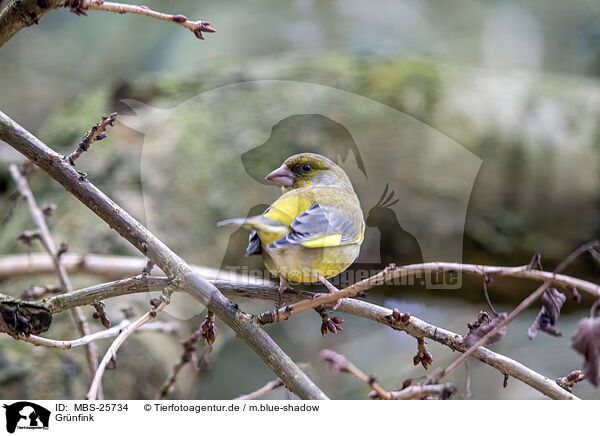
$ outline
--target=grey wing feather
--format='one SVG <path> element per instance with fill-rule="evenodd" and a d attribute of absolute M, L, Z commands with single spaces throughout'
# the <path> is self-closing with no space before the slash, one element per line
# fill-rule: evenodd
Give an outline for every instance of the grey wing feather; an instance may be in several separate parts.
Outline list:
<path fill-rule="evenodd" d="M 262 252 L 262 248 L 260 240 L 258 235 L 256 231 L 252 230 L 250 233 L 249 238 L 249 242 L 246 251 L 246 257 L 256 254 L 261 254 Z"/>
<path fill-rule="evenodd" d="M 255 230 L 251 230 L 249 237 L 248 247 L 247 245 L 245 257 L 250 257 L 248 256 L 262 254 L 262 247 L 260 239 L 256 231 Z M 270 209 L 270 205 L 263 213 L 263 215 Z"/>
<path fill-rule="evenodd" d="M 313 204 L 306 210 L 297 216 L 295 220 L 290 224 L 291 231 L 285 236 L 273 242 L 268 245 L 269 249 L 275 249 L 284 248 L 293 245 L 298 245 L 308 240 L 321 236 L 338 233 L 342 235 L 341 244 L 349 243 L 353 241 L 352 235 L 356 233 L 356 229 L 352 222 L 346 219 L 340 214 L 328 214 L 319 204 Z"/>

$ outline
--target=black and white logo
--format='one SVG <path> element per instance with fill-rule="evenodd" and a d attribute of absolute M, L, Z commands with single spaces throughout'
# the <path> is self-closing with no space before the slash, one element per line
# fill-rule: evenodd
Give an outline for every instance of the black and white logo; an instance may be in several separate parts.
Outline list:
<path fill-rule="evenodd" d="M 22 401 L 8 405 L 4 405 L 6 417 L 6 428 L 9 433 L 14 433 L 16 429 L 48 429 L 51 412 L 43 407 L 31 402 Z"/>

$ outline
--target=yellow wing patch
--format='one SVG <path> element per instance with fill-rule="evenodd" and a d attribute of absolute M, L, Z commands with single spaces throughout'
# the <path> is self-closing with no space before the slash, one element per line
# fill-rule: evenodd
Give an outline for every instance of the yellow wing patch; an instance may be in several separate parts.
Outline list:
<path fill-rule="evenodd" d="M 296 217 L 310 207 L 311 203 L 309 200 L 293 195 L 284 196 L 277 200 L 271 207 L 269 211 L 264 214 L 265 217 L 274 221 L 282 223 L 289 226 Z"/>
<path fill-rule="evenodd" d="M 342 236 L 341 234 L 330 234 L 302 242 L 301 245 L 308 248 L 318 248 L 339 246 Z"/>

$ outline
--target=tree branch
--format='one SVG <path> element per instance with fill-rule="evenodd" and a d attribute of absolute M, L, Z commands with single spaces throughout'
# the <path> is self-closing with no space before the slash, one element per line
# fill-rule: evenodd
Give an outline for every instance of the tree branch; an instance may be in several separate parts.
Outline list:
<path fill-rule="evenodd" d="M 450 365 L 442 371 L 436 379 L 438 382 L 441 378 L 450 374 L 458 368 L 471 355 L 475 353 L 478 348 L 484 345 L 499 331 L 506 326 L 521 313 L 526 309 L 542 295 L 548 287 L 551 282 L 547 281 L 536 289 L 536 290 L 527 297 L 504 319 L 499 322 L 496 326 L 483 336 Z"/>
<path fill-rule="evenodd" d="M 161 386 L 155 398 L 158 400 L 163 400 L 167 398 L 174 388 L 177 377 L 179 373 L 183 368 L 190 361 L 198 363 L 196 354 L 197 344 L 202 335 L 202 329 L 200 328 L 195 331 L 187 338 L 181 341 L 183 351 L 178 361 L 174 364 L 165 381 Z M 207 353 L 210 352 L 212 346 L 207 343 L 202 351 L 204 355 L 203 357 L 206 358 Z M 195 369 L 201 369 L 198 365 Z"/>
<path fill-rule="evenodd" d="M 511 277 L 546 281 L 562 287 L 574 287 L 585 291 L 596 297 L 600 297 L 600 285 L 560 274 L 531 269 L 528 265 L 516 267 L 503 267 L 441 262 L 428 263 L 403 266 L 390 265 L 377 274 L 347 287 L 334 293 L 320 294 L 315 298 L 305 300 L 282 307 L 277 311 L 265 312 L 258 317 L 261 324 L 284 321 L 294 314 L 334 302 L 342 298 L 355 297 L 376 286 L 416 273 L 423 274 L 438 272 L 458 271 L 473 275 Z"/>
<path fill-rule="evenodd" d="M 504 328 L 514 319 L 540 297 L 549 287 L 552 283 L 552 279 L 546 279 L 543 284 L 527 297 L 507 316 L 503 319 L 495 318 L 500 321 L 488 332 L 483 336 L 465 352 L 450 365 L 439 373 L 435 378 L 438 383 L 440 379 L 450 374 L 463 363 L 465 362 L 469 355 L 473 354 L 477 349 L 490 341 L 490 339 Z M 598 246 L 600 242 L 596 240 L 586 243 L 579 247 L 574 251 L 556 267 L 553 274 L 555 275 L 561 272 L 581 254 L 589 250 Z M 541 266 L 539 259 L 539 252 L 533 259 L 537 259 L 537 263 Z M 484 276 L 484 281 L 487 279 Z"/>
<path fill-rule="evenodd" d="M 463 336 L 428 323 L 412 315 L 407 314 L 398 321 L 394 320 L 394 310 L 363 301 L 348 298 L 343 300 L 337 310 L 344 313 L 362 317 L 387 326 L 416 338 L 427 338 L 446 346 L 454 351 L 465 352 L 469 348 L 464 344 Z M 125 295 L 160 290 L 169 283 L 167 277 L 149 277 L 139 276 L 136 277 L 98 285 L 61 295 L 53 296 L 33 304 L 40 304 L 54 314 L 68 310 L 73 304 L 88 305 L 95 301 Z M 555 382 L 520 363 L 503 355 L 494 352 L 484 347 L 473 350 L 473 357 L 497 369 L 501 374 L 510 376 L 521 381 L 549 397 L 555 399 L 577 399 L 577 397 L 561 388 Z M 279 302 L 278 286 L 274 283 L 259 284 L 253 283 L 242 284 L 238 282 L 214 281 L 214 285 L 230 298 L 241 297 Z M 285 305 L 311 298 L 314 293 L 293 289 L 280 296 Z M 0 295 L 0 300 L 12 298 Z M 334 303 L 330 303 L 327 307 L 331 308 Z"/>
<path fill-rule="evenodd" d="M 392 310 L 359 300 L 345 299 L 337 310 L 347 313 L 367 318 L 390 327 L 396 330 L 403 331 L 416 338 L 425 337 L 448 347 L 453 350 L 463 352 L 468 350 L 461 335 L 430 324 L 411 315 L 408 323 L 395 322 Z M 576 396 L 559 387 L 555 381 L 536 372 L 517 361 L 483 347 L 479 347 L 473 352 L 471 356 L 495 368 L 501 373 L 515 378 L 530 386 L 545 395 L 553 399 L 578 399 Z"/>
<path fill-rule="evenodd" d="M 393 275 L 386 277 L 384 281 L 398 279 L 413 274 L 422 274 L 449 271 L 459 271 L 468 274 L 482 277 L 486 275 L 501 277 L 523 279 L 541 282 L 550 279 L 553 285 L 564 288 L 575 288 L 580 289 L 595 297 L 600 297 L 600 285 L 591 282 L 566 275 L 533 269 L 526 265 L 511 267 L 471 264 L 437 262 L 393 267 L 396 271 Z M 91 254 L 80 254 L 66 253 L 60 257 L 69 274 L 84 274 L 95 275 L 108 280 L 113 280 L 138 274 L 144 268 L 146 259 L 141 257 Z M 31 275 L 53 273 L 53 267 L 50 261 L 46 256 L 39 253 L 0 256 L 0 280 L 15 278 Z M 214 268 L 196 265 L 191 265 L 193 269 L 208 279 L 218 279 L 228 273 L 228 282 L 238 281 L 244 284 L 250 283 L 265 284 L 264 280 L 232 273 Z M 362 282 L 380 282 L 374 276 Z M 372 288 L 378 283 L 371 283 L 365 290 Z M 285 302 L 285 292 L 282 297 Z M 312 297 L 314 293 L 307 293 Z"/>
<path fill-rule="evenodd" d="M 41 346 L 65 350 L 88 344 L 94 341 L 114 337 L 118 335 L 123 329 L 131 324 L 130 320 L 125 319 L 115 326 L 108 329 L 102 330 L 82 337 L 77 339 L 67 341 L 55 340 L 33 335 L 27 337 L 19 335 L 18 339 L 31 343 L 37 346 Z M 174 323 L 157 322 L 145 324 L 136 330 L 139 331 L 158 331 L 166 333 L 175 333 L 177 330 L 177 325 Z"/>
<path fill-rule="evenodd" d="M 110 2 L 104 2 L 100 0 L 13 0 L 0 11 L 0 47 L 10 39 L 19 31 L 25 27 L 37 24 L 42 16 L 49 11 L 63 6 L 70 7 L 71 11 L 79 15 L 87 15 L 85 10 L 99 10 L 118 13 L 118 14 L 131 13 L 150 17 L 177 24 L 192 31 L 197 38 L 204 39 L 203 32 L 211 33 L 215 32 L 208 21 L 191 21 L 181 14 L 172 15 L 154 11 L 145 6 L 134 5 Z"/>
<path fill-rule="evenodd" d="M 147 16 L 169 22 L 175 23 L 190 30 L 198 39 L 205 39 L 202 32 L 213 33 L 217 31 L 210 26 L 211 23 L 207 21 L 190 21 L 183 15 L 172 15 L 154 11 L 145 6 L 141 6 L 119 3 L 109 2 L 101 0 L 70 0 L 69 3 L 72 11 L 79 15 L 86 15 L 85 10 L 97 10 L 117 13 L 120 14 L 129 13 Z"/>
<path fill-rule="evenodd" d="M 34 0 L 13 0 L 0 11 L 0 47 L 11 38 L 19 31 L 25 27 L 40 23 L 39 19 L 47 12 L 52 9 L 58 8 L 64 4 L 66 0 L 48 0 L 44 1 Z"/>
<path fill-rule="evenodd" d="M 102 377 L 107 366 L 116 356 L 117 351 L 120 347 L 131 334 L 146 323 L 157 316 L 168 304 L 168 296 L 167 294 L 160 304 L 121 330 L 117 337 L 110 346 L 99 365 L 92 382 L 86 398 L 90 400 L 98 399 L 98 395 L 101 388 L 101 383 Z"/>
<path fill-rule="evenodd" d="M 411 385 L 399 391 L 389 391 L 392 400 L 409 400 L 420 399 L 420 398 L 433 396 L 435 397 L 444 398 L 456 391 L 456 387 L 450 383 L 443 384 L 427 384 Z"/>
<path fill-rule="evenodd" d="M 331 364 L 332 369 L 337 372 L 347 372 L 375 391 L 375 397 L 384 400 L 391 400 L 392 398 L 391 394 L 381 387 L 374 376 L 367 375 L 355 365 L 342 355 L 327 349 L 323 349 L 320 354 L 320 357 Z"/>
<path fill-rule="evenodd" d="M 285 386 L 281 380 L 273 380 L 270 381 L 260 388 L 250 393 L 236 397 L 232 400 L 242 400 L 240 401 L 253 400 L 258 399 L 270 392 L 280 387 Z"/>
<path fill-rule="evenodd" d="M 0 138 L 34 162 L 127 240 L 156 265 L 179 287 L 206 306 L 236 332 L 237 336 L 249 345 L 254 351 L 292 391 L 302 399 L 327 399 L 327 397 L 296 365 L 259 326 L 254 319 L 241 311 L 221 294 L 218 289 L 196 272 L 161 241 L 86 179 L 80 180 L 77 172 L 66 159 L 48 147 L 0 111 Z"/>
<path fill-rule="evenodd" d="M 61 262 L 64 266 L 68 274 L 91 275 L 100 277 L 106 280 L 115 280 L 140 274 L 146 263 L 146 259 L 141 257 L 109 255 L 64 253 L 61 257 Z M 55 270 L 51 259 L 44 253 L 33 252 L 28 254 L 10 255 L 0 256 L 0 281 L 10 279 L 34 275 L 54 274 Z M 215 279 L 224 272 L 214 268 L 191 265 L 193 269 L 207 278 Z M 230 274 L 230 278 L 238 276 L 240 280 L 249 281 L 242 276 Z"/>
<path fill-rule="evenodd" d="M 286 386 L 281 380 L 277 379 L 268 382 L 263 386 L 256 390 L 252 392 L 247 394 L 241 395 L 232 400 L 239 400 L 243 401 L 250 400 L 255 400 L 260 398 L 270 392 L 280 387 Z M 299 363 L 299 365 L 303 370 L 310 365 L 306 363 Z"/>
<path fill-rule="evenodd" d="M 30 213 L 39 231 L 42 244 L 48 253 L 51 259 L 58 277 L 62 291 L 68 293 L 73 291 L 71 282 L 62 262 L 49 230 L 44 213 L 38 206 L 30 189 L 26 178 L 16 165 L 13 164 L 9 166 L 9 171 L 16 184 L 21 196 L 25 198 L 29 207 Z M 80 307 L 73 307 L 71 310 L 72 317 L 80 334 L 84 336 L 90 334 L 90 330 L 84 315 Z M 98 365 L 98 351 L 95 343 L 89 343 L 85 345 L 85 352 L 89 370 L 92 376 L 96 372 Z"/>
<path fill-rule="evenodd" d="M 82 154 L 88 150 L 90 146 L 94 141 L 98 141 L 104 139 L 106 135 L 105 131 L 108 126 L 113 126 L 113 124 L 116 119 L 117 113 L 113 111 L 108 117 L 102 117 L 101 121 L 93 126 L 84 136 L 76 148 L 71 154 L 67 156 L 67 159 L 73 166 L 76 159 L 78 159 Z"/>
<path fill-rule="evenodd" d="M 376 377 L 372 375 L 368 376 L 364 373 L 344 356 L 328 349 L 323 349 L 320 354 L 323 359 L 331 364 L 332 370 L 339 372 L 346 372 L 353 376 L 374 390 L 368 394 L 372 399 L 391 400 L 403 400 L 424 399 L 433 396 L 446 400 L 456 391 L 456 387 L 452 384 L 428 384 L 410 385 L 400 390 L 392 391 L 387 391 L 378 384 Z"/>

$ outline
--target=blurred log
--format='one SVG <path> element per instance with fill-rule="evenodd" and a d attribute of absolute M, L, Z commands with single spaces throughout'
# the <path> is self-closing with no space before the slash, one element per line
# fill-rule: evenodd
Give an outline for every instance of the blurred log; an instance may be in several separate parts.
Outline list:
<path fill-rule="evenodd" d="M 140 274 L 147 262 L 143 257 L 66 253 L 60 257 L 69 274 L 91 275 L 101 277 L 107 280 L 114 280 Z M 29 254 L 0 256 L 0 281 L 3 280 L 27 276 L 49 274 L 54 274 L 55 270 L 50 257 L 45 253 L 33 253 Z M 216 279 L 219 273 L 218 269 L 201 266 L 193 266 L 197 271 L 208 279 Z"/>

